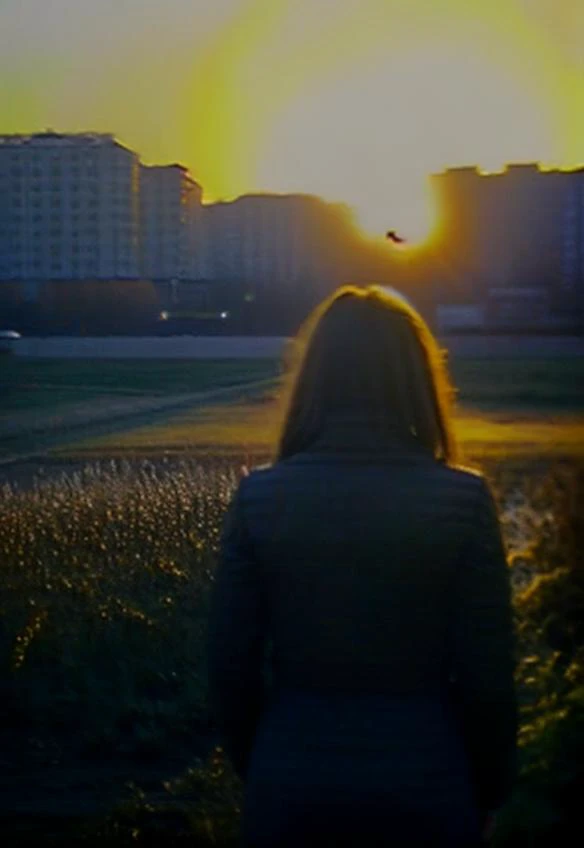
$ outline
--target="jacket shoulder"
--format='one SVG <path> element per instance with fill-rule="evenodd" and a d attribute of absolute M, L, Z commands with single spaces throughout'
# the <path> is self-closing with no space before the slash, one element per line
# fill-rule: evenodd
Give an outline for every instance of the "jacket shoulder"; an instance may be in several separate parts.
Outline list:
<path fill-rule="evenodd" d="M 489 488 L 487 481 L 482 472 L 477 469 L 458 464 L 440 467 L 444 482 L 449 486 L 471 498 L 479 498 L 484 491 Z"/>
<path fill-rule="evenodd" d="M 264 464 L 244 469 L 244 473 L 241 479 L 240 486 L 247 492 L 255 492 L 259 486 L 260 490 L 267 484 L 269 485 L 274 475 L 276 465 L 269 463 Z"/>
<path fill-rule="evenodd" d="M 252 484 L 259 480 L 270 476 L 274 469 L 274 464 L 270 463 L 265 463 L 265 464 L 254 466 L 250 468 L 245 468 L 243 480 L 245 480 L 247 485 Z"/>
<path fill-rule="evenodd" d="M 478 469 L 461 464 L 455 464 L 457 465 L 447 466 L 447 467 L 454 475 L 470 484 L 480 485 L 480 483 L 485 481 L 485 478 L 482 472 Z"/>

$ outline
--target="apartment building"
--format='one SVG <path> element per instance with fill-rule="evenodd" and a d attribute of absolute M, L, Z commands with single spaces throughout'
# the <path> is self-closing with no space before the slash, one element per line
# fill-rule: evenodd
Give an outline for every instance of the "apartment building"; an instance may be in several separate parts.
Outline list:
<path fill-rule="evenodd" d="M 33 288 L 38 282 L 74 279 L 137 279 L 140 274 L 139 228 L 140 222 L 138 156 L 110 135 L 94 133 L 64 134 L 46 132 L 33 135 L 0 135 L 0 280 L 24 281 Z"/>
<path fill-rule="evenodd" d="M 432 180 L 437 202 L 440 226 L 430 259 L 442 303 L 479 303 L 484 306 L 488 326 L 518 326 L 522 324 L 551 329 L 561 329 L 584 322 L 584 168 L 567 170 L 553 169 L 545 170 L 533 163 L 508 164 L 501 172 L 486 173 L 475 167 L 454 168 L 434 176 Z"/>
<path fill-rule="evenodd" d="M 202 190 L 184 167 L 178 164 L 164 166 L 140 166 L 141 262 L 144 276 L 155 281 L 186 281 L 198 279 L 205 273 L 202 264 Z"/>

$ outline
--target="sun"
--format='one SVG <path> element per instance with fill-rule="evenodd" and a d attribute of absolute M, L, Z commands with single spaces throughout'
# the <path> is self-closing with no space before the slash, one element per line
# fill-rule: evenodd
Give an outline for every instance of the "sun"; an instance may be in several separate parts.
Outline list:
<path fill-rule="evenodd" d="M 355 214 L 355 219 L 359 228 L 366 237 L 380 238 L 385 236 L 388 230 L 393 230 L 410 245 L 421 245 L 430 238 L 437 224 L 437 213 L 430 190 L 428 178 L 421 174 L 418 180 L 412 180 L 411 184 L 403 183 L 399 192 L 390 192 L 386 203 L 373 204 L 368 197 L 355 198 L 352 204 Z"/>
<path fill-rule="evenodd" d="M 389 229 L 395 229 L 416 244 L 427 239 L 437 224 L 429 177 L 450 164 L 480 164 L 484 161 L 524 159 L 546 149 L 544 120 L 522 88 L 511 84 L 506 75 L 490 66 L 486 60 L 438 49 L 418 53 L 412 52 L 381 60 L 377 65 L 332 77 L 288 102 L 274 115 L 257 148 L 255 181 L 266 190 L 303 191 L 318 194 L 326 200 L 344 202 L 353 208 L 360 228 L 367 236 L 380 237 Z M 470 150 L 474 161 L 468 162 Z"/>
<path fill-rule="evenodd" d="M 255 191 L 310 194 L 352 207 L 359 230 L 369 238 L 380 238 L 393 228 L 412 244 L 425 244 L 439 223 L 430 188 L 430 176 L 451 166 L 470 165 L 499 168 L 507 162 L 534 160 L 557 162 L 562 141 L 557 110 L 551 91 L 575 91 L 553 58 L 538 33 L 507 0 L 492 0 L 481 5 L 480 40 L 476 14 L 469 11 L 467 0 L 444 0 L 445 13 L 436 14 L 435 4 L 420 0 L 405 3 L 381 0 L 335 0 L 335 16 L 323 16 L 317 0 L 242 0 L 242 11 L 216 48 L 206 52 L 191 99 L 198 108 L 184 111 L 196 167 L 208 201 Z M 570 120 L 580 121 L 580 112 L 573 107 Z M 490 39 L 496 39 L 497 50 L 489 49 Z"/>

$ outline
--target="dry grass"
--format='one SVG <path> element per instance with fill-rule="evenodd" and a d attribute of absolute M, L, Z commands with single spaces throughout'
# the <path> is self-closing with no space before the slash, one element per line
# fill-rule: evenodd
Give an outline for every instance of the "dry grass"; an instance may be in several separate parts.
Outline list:
<path fill-rule="evenodd" d="M 96 826 L 84 833 L 83 844 L 123 846 L 165 844 L 236 845 L 240 789 L 221 756 L 212 752 L 213 737 L 206 713 L 203 656 L 208 587 L 212 578 L 222 517 L 239 475 L 233 461 L 211 458 L 206 462 L 181 460 L 100 463 L 24 491 L 5 486 L 0 499 L 0 553 L 2 557 L 3 594 L 0 606 L 0 693 L 3 709 L 2 740 L 16 752 L 9 780 L 20 803 L 46 803 L 46 790 L 36 784 L 50 765 L 50 782 L 57 780 L 67 789 L 58 797 L 49 792 L 50 804 L 76 806 L 88 785 L 95 794 L 101 767 L 123 762 L 136 784 L 143 786 L 148 773 L 157 772 L 157 779 Z M 501 510 L 516 597 L 529 596 L 522 653 L 530 659 L 528 686 L 537 686 L 534 709 L 525 717 L 525 728 L 536 728 L 526 742 L 526 762 L 557 756 L 545 737 L 550 726 L 570 743 L 577 731 L 561 723 L 568 710 L 563 700 L 551 709 L 548 688 L 555 699 L 566 673 L 562 668 L 548 676 L 548 653 L 537 617 L 550 617 L 534 603 L 532 587 L 543 573 L 549 587 L 552 568 L 566 575 L 578 550 L 568 520 L 570 508 L 577 517 L 577 463 L 548 463 L 504 462 L 484 460 Z M 110 812 L 117 800 L 128 796 L 118 775 L 107 772 Z M 230 419 L 230 427 L 263 421 L 264 410 L 258 406 Z M 571 610 L 573 594 L 565 590 L 566 602 L 551 600 L 560 617 Z M 556 774 L 541 766 L 544 797 L 552 797 L 546 787 Z M 541 803 L 535 804 L 526 783 L 527 802 L 533 818 Z M 525 817 L 511 812 L 507 827 L 513 830 Z M 79 841 L 48 841 L 43 830 L 42 845 L 74 845 Z M 547 674 L 543 701 L 537 669 Z M 31 818 L 32 844 L 39 834 Z M 566 769 L 574 766 L 574 757 L 567 757 Z"/>

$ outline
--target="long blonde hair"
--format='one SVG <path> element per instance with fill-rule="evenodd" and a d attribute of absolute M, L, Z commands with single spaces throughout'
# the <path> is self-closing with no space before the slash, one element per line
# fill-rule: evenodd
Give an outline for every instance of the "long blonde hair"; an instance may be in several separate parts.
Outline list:
<path fill-rule="evenodd" d="M 307 450 L 324 434 L 329 423 L 340 413 L 355 413 L 382 436 L 391 433 L 403 439 L 406 445 L 413 438 L 439 461 L 453 464 L 457 458 L 457 449 L 451 423 L 451 410 L 454 394 L 445 366 L 445 357 L 421 316 L 401 297 L 378 286 L 343 286 L 314 310 L 303 325 L 288 356 L 288 373 L 284 393 L 284 417 L 277 449 L 277 459 L 283 459 Z"/>

